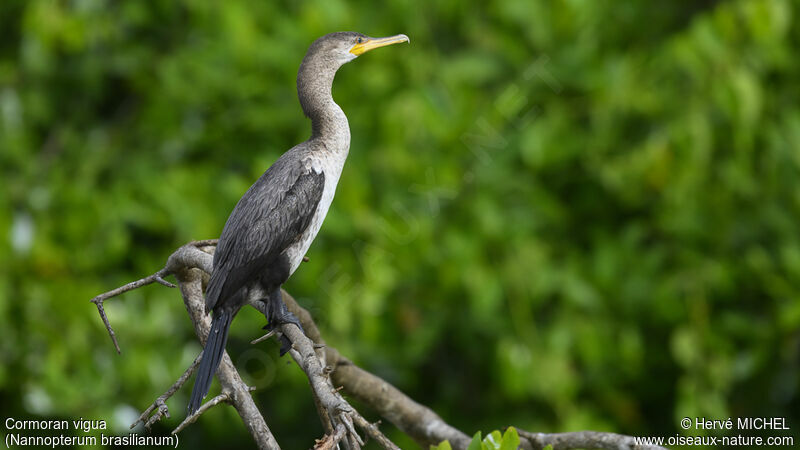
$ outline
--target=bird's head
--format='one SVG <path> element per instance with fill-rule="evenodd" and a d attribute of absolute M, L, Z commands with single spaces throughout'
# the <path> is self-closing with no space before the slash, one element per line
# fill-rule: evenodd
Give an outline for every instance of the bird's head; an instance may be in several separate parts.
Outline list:
<path fill-rule="evenodd" d="M 401 34 L 393 36 L 381 38 L 373 38 L 357 32 L 336 32 L 328 34 L 317 39 L 311 46 L 307 54 L 306 58 L 312 57 L 316 59 L 324 60 L 329 63 L 335 63 L 338 67 L 373 49 L 403 42 L 409 42 L 409 38 L 405 35 Z"/>
<path fill-rule="evenodd" d="M 327 107 L 324 100 L 331 97 L 331 87 L 335 74 L 342 65 L 373 49 L 403 42 L 409 42 L 409 38 L 404 34 L 381 38 L 372 38 L 363 34 L 354 32 L 335 32 L 321 37 L 312 43 L 302 62 L 298 71 L 297 84 L 299 101 L 306 117 L 317 117 L 319 113 Z"/>

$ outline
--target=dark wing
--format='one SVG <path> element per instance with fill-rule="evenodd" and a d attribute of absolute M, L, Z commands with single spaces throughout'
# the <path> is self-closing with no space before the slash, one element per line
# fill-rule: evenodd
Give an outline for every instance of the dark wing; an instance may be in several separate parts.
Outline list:
<path fill-rule="evenodd" d="M 307 168 L 296 158 L 279 158 L 253 185 L 242 197 L 228 219 L 217 246 L 213 259 L 214 271 L 207 287 L 206 308 L 210 310 L 223 305 L 247 283 L 263 271 L 266 264 L 276 260 L 280 253 L 296 241 L 310 224 L 321 198 L 324 186 L 324 174 Z"/>

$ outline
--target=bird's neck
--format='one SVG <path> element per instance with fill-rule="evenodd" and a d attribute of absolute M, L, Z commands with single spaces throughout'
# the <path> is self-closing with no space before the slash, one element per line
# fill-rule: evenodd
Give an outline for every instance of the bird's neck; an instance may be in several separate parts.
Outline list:
<path fill-rule="evenodd" d="M 298 95 L 304 114 L 312 120 L 312 134 L 311 139 L 320 139 L 325 142 L 327 149 L 346 153 L 349 148 L 350 138 L 349 123 L 342 109 L 334 102 L 331 92 L 333 80 L 338 66 L 331 66 L 324 64 L 305 61 L 301 64 L 297 79 Z"/>

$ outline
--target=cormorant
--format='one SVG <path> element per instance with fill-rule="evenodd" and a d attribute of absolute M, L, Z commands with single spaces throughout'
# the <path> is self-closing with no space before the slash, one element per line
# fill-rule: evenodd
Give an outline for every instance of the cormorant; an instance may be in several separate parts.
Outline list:
<path fill-rule="evenodd" d="M 268 294 L 262 301 L 266 303 L 268 326 L 272 328 L 281 323 L 301 324 L 286 308 L 280 293 L 281 286 L 297 268 L 318 232 L 331 203 L 349 150 L 350 138 L 349 124 L 343 111 L 334 101 L 331 94 L 332 83 L 338 68 L 367 51 L 388 45 L 410 41 L 403 34 L 384 38 L 372 38 L 356 32 L 338 32 L 325 35 L 312 43 L 299 68 L 297 79 L 298 97 L 304 113 L 313 122 L 310 139 L 285 152 L 244 194 L 228 218 L 217 245 L 213 260 L 213 270 L 206 292 L 206 312 L 213 311 L 212 326 L 205 346 L 188 408 L 190 415 L 196 411 L 207 393 L 224 351 L 231 321 L 246 301 L 248 290 L 256 288 Z M 283 337 L 281 355 L 288 350 L 288 341 Z"/>

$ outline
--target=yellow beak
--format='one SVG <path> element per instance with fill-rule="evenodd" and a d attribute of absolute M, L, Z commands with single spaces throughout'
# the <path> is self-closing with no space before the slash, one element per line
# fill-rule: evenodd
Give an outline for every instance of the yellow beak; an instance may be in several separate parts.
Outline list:
<path fill-rule="evenodd" d="M 381 38 L 368 38 L 362 42 L 355 45 L 348 51 L 357 56 L 373 49 L 399 43 L 410 42 L 410 38 L 403 34 Z"/>

